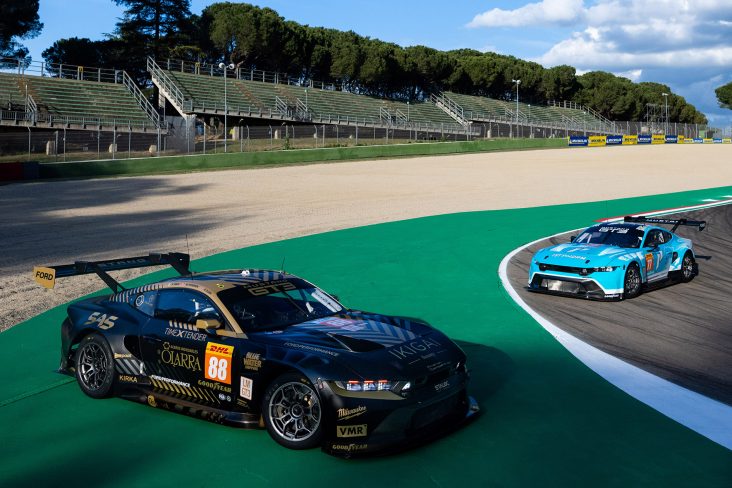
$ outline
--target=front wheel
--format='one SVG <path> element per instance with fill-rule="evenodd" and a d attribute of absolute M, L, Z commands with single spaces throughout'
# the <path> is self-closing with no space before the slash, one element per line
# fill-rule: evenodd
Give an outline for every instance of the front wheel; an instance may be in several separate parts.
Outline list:
<path fill-rule="evenodd" d="M 632 263 L 627 268 L 624 279 L 624 285 L 623 298 L 628 299 L 637 297 L 641 292 L 641 286 L 642 286 L 640 270 L 636 263 Z"/>
<path fill-rule="evenodd" d="M 106 340 L 98 334 L 90 334 L 83 338 L 75 354 L 76 379 L 83 392 L 93 398 L 104 398 L 109 396 L 112 390 L 115 374 L 112 352 Z"/>
<path fill-rule="evenodd" d="M 685 283 L 690 282 L 694 277 L 694 260 L 690 252 L 687 252 L 684 256 L 682 261 L 681 268 L 681 281 Z"/>
<path fill-rule="evenodd" d="M 277 442 L 283 446 L 292 449 L 309 449 L 320 445 L 323 431 L 323 414 L 320 399 L 316 391 L 309 381 L 300 374 L 288 373 L 280 376 L 270 384 L 265 393 L 262 403 L 262 411 L 265 424 L 270 436 Z"/>

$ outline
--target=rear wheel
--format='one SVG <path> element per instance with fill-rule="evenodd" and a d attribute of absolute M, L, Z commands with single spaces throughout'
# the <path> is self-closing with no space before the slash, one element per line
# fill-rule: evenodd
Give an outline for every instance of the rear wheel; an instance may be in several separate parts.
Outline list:
<path fill-rule="evenodd" d="M 691 281 L 694 277 L 694 260 L 690 252 L 687 251 L 683 258 L 681 266 L 681 281 L 686 283 Z"/>
<path fill-rule="evenodd" d="M 624 285 L 623 298 L 630 299 L 638 296 L 641 292 L 641 284 L 642 286 L 640 270 L 636 263 L 632 263 L 627 268 L 624 279 Z"/>
<path fill-rule="evenodd" d="M 291 449 L 308 449 L 320 445 L 323 431 L 323 414 L 320 399 L 316 391 L 309 381 L 300 374 L 288 373 L 277 378 L 266 390 L 262 403 L 262 413 L 267 430 L 273 439 L 280 444 Z"/>
<path fill-rule="evenodd" d="M 75 354 L 76 378 L 81 389 L 84 393 L 93 398 L 104 398 L 110 395 L 114 383 L 115 371 L 112 353 L 107 341 L 98 334 L 90 334 L 83 338 Z"/>

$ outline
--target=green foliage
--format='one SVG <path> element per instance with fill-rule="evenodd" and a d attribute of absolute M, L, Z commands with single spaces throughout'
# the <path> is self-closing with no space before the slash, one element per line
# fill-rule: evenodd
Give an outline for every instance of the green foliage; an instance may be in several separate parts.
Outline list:
<path fill-rule="evenodd" d="M 719 87 L 715 89 L 715 93 L 720 106 L 721 107 L 729 109 L 732 109 L 732 82 L 727 84 Z"/>
<path fill-rule="evenodd" d="M 25 58 L 28 53 L 28 49 L 17 41 L 35 37 L 39 34 L 43 26 L 39 19 L 38 13 L 39 5 L 39 0 L 3 0 L 0 3 L 0 57 Z"/>

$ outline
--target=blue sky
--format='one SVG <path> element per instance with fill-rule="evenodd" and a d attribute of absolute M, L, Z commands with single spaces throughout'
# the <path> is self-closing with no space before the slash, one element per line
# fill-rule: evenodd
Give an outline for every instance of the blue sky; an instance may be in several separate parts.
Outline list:
<path fill-rule="evenodd" d="M 635 81 L 653 81 L 667 84 L 708 116 L 711 125 L 729 128 L 732 124 L 732 111 L 719 108 L 713 89 L 732 80 L 732 0 L 501 0 L 493 1 L 455 0 L 451 2 L 431 0 L 270 0 L 247 2 L 263 7 L 270 7 L 287 19 L 306 24 L 354 31 L 360 34 L 406 46 L 420 44 L 444 50 L 463 48 L 494 51 L 538 62 L 547 67 L 563 64 L 573 65 L 581 72 L 600 69 L 625 76 Z M 98 39 L 113 31 L 122 11 L 112 0 L 40 0 L 40 18 L 45 25 L 40 37 L 24 41 L 34 59 L 41 60 L 41 52 L 59 38 L 76 36 Z M 192 12 L 197 13 L 214 1 L 192 0 Z"/>

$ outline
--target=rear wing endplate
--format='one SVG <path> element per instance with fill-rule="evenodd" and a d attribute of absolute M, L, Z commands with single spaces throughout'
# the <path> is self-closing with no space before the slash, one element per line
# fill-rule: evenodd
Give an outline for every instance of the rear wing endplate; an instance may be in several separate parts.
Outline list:
<path fill-rule="evenodd" d="M 189 254 L 170 252 L 172 253 L 151 253 L 147 256 L 142 256 L 100 261 L 78 261 L 73 264 L 49 266 L 45 267 L 38 266 L 33 269 L 34 280 L 42 286 L 53 289 L 57 278 L 96 273 L 114 293 L 124 290 L 121 284 L 109 275 L 107 271 L 112 271 L 163 265 L 170 265 L 182 276 L 191 275 L 189 268 L 190 258 Z"/>
<path fill-rule="evenodd" d="M 706 227 L 707 221 L 697 221 L 685 219 L 667 219 L 651 217 L 638 216 L 638 217 L 631 216 L 624 217 L 624 222 L 643 223 L 662 224 L 673 225 L 671 232 L 675 232 L 680 225 L 698 227 L 698 231 L 703 231 Z"/>

